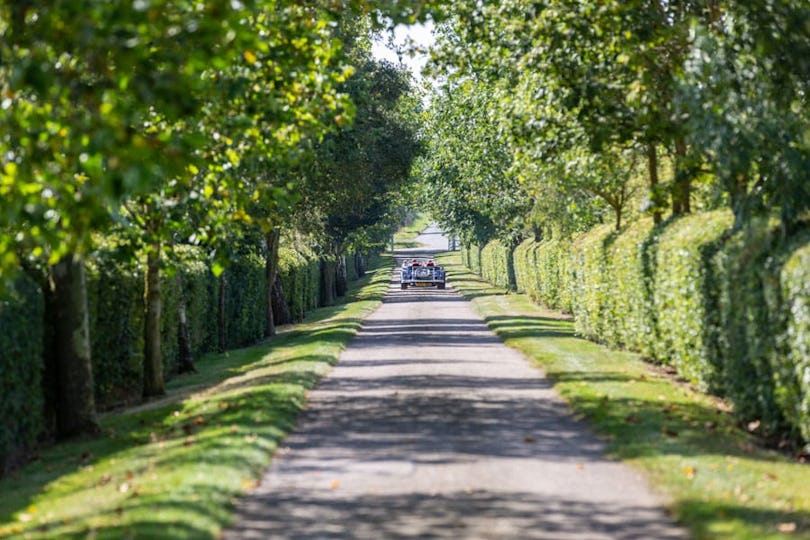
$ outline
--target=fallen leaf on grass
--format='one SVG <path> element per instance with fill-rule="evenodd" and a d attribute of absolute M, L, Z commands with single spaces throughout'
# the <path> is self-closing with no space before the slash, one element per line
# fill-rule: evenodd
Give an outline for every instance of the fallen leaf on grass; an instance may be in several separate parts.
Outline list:
<path fill-rule="evenodd" d="M 628 423 L 635 424 L 640 422 L 640 418 L 635 414 L 630 413 L 624 419 L 626 423 Z"/>
<path fill-rule="evenodd" d="M 260 480 L 256 479 L 243 479 L 241 483 L 242 485 L 243 490 L 247 490 L 246 491 L 254 489 L 260 485 Z"/>
<path fill-rule="evenodd" d="M 778 524 L 778 529 L 780 533 L 787 533 L 787 534 L 795 532 L 797 530 L 797 526 L 795 522 L 786 522 Z"/>

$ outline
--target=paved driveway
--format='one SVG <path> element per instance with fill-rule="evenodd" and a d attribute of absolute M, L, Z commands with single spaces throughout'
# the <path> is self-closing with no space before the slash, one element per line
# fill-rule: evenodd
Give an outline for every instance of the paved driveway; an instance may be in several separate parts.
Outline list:
<path fill-rule="evenodd" d="M 333 371 L 310 396 L 310 405 L 256 492 L 239 503 L 237 525 L 225 532 L 225 538 L 369 539 L 671 539 L 684 537 L 662 510 L 659 502 L 635 471 L 603 457 L 603 444 L 583 425 L 575 421 L 542 374 L 515 351 L 503 345 L 451 286 L 447 290 L 421 289 L 401 290 L 394 280 L 383 305 L 370 316 Z M 430 249 L 445 250 L 448 242 L 438 231 L 430 230 L 421 239 Z M 428 248 L 401 253 L 413 257 Z"/>

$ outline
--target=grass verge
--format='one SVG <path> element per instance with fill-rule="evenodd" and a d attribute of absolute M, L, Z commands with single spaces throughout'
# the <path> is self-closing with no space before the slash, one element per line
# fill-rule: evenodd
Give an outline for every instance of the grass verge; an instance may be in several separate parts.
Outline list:
<path fill-rule="evenodd" d="M 416 216 L 412 224 L 402 228 L 394 235 L 394 243 L 395 249 L 406 249 L 419 247 L 419 243 L 415 242 L 416 237 L 430 225 L 430 218 L 427 214 L 419 213 Z"/>
<path fill-rule="evenodd" d="M 669 500 L 672 513 L 698 539 L 787 539 L 810 538 L 810 467 L 782 454 L 762 449 L 747 431 L 739 427 L 722 403 L 679 382 L 634 354 L 612 350 L 575 336 L 572 321 L 558 313 L 543 309 L 523 294 L 510 294 L 485 282 L 461 265 L 458 253 L 441 256 L 438 260 L 448 269 L 451 286 L 471 300 L 475 309 L 507 344 L 521 351 L 540 366 L 577 415 L 588 422 L 608 443 L 611 455 L 643 471 L 651 484 Z"/>
<path fill-rule="evenodd" d="M 280 440 L 290 431 L 306 400 L 306 393 L 332 366 L 365 317 L 378 306 L 389 285 L 393 260 L 383 256 L 380 266 L 354 285 L 344 304 L 314 311 L 303 324 L 288 328 L 271 341 L 248 348 L 203 358 L 198 364 L 199 373 L 172 380 L 166 399 L 105 417 L 102 437 L 66 442 L 42 451 L 37 460 L 0 482 L 0 537 L 56 538 L 214 538 L 231 520 L 235 499 L 256 487 Z"/>

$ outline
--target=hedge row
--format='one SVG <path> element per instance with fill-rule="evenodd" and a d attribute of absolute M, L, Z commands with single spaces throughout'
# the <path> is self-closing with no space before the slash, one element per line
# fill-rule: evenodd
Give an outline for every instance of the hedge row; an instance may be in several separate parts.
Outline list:
<path fill-rule="evenodd" d="M 179 306 L 184 302 L 192 352 L 195 358 L 220 348 L 220 340 L 225 348 L 241 347 L 263 339 L 266 311 L 265 267 L 262 258 L 251 254 L 232 261 L 220 278 L 214 276 L 204 261 L 204 254 L 193 248 L 179 251 L 177 270 L 162 275 L 162 349 L 165 377 L 169 379 L 178 372 L 179 346 Z M 101 410 L 140 401 L 142 390 L 144 273 L 110 248 L 95 254 L 87 264 L 88 309 L 97 407 Z M 0 300 L 0 377 L 0 473 L 20 450 L 31 447 L 42 430 L 42 396 L 41 380 L 43 349 L 43 300 L 39 287 L 23 276 L 12 284 L 9 295 Z M 320 261 L 312 252 L 301 253 L 282 245 L 279 251 L 279 275 L 291 313 L 296 320 L 301 320 L 307 312 L 320 305 Z M 224 301 L 224 335 L 219 335 L 219 310 L 220 292 Z"/>
<path fill-rule="evenodd" d="M 461 250 L 462 261 L 464 265 L 480 275 L 482 271 L 482 266 L 481 262 L 482 258 L 482 248 L 474 244 L 465 244 Z"/>
<path fill-rule="evenodd" d="M 301 321 L 307 312 L 319 306 L 320 300 L 320 263 L 313 253 L 306 251 L 298 251 L 282 246 L 279 251 L 279 273 L 286 299 L 292 316 L 295 321 Z"/>
<path fill-rule="evenodd" d="M 764 433 L 810 441 L 810 232 L 802 232 L 785 241 L 769 220 L 750 223 L 744 230 L 732 231 L 732 216 L 723 210 L 674 219 L 656 228 L 649 219 L 636 222 L 617 235 L 608 225 L 571 240 L 553 238 L 539 243 L 527 240 L 513 252 L 517 288 L 541 303 L 575 314 L 577 332 L 591 339 L 640 352 L 651 359 L 675 367 L 680 375 L 702 388 L 731 399 L 740 418 L 746 421 L 758 420 Z M 499 253 L 491 243 L 483 253 Z"/>
<path fill-rule="evenodd" d="M 516 288 L 515 274 L 511 249 L 499 241 L 492 241 L 485 246 L 481 251 L 480 260 L 481 274 L 484 279 L 496 285 L 505 289 L 512 290 Z"/>
<path fill-rule="evenodd" d="M 43 349 L 42 320 L 44 307 L 41 293 L 37 285 L 23 277 L 9 285 L 9 297 L 0 299 L 0 364 L 0 446 L 0 475 L 8 463 L 14 461 L 19 450 L 31 446 L 42 428 L 42 405 L 41 370 Z"/>

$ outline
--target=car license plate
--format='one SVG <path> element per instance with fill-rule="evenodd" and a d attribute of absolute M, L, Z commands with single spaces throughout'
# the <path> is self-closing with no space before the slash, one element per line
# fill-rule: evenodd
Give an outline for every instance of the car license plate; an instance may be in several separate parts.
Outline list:
<path fill-rule="evenodd" d="M 433 283 L 422 282 L 418 282 L 414 284 L 418 287 L 428 287 L 433 285 Z"/>

